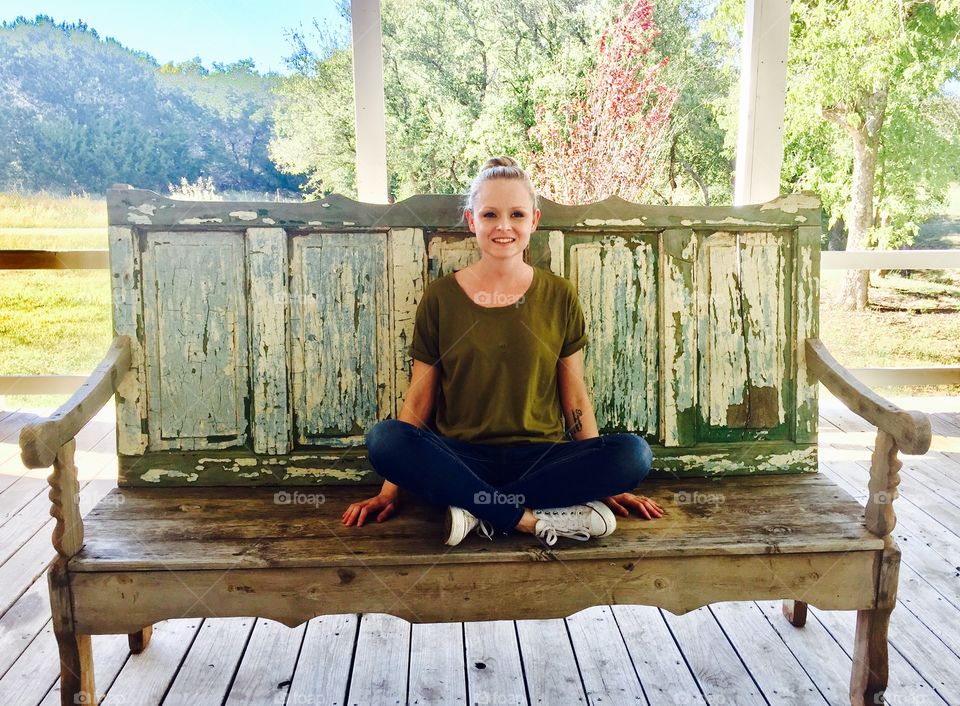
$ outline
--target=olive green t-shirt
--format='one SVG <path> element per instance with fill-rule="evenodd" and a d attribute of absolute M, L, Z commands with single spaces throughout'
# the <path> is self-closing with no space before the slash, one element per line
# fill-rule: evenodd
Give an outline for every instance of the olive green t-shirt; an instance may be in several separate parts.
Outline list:
<path fill-rule="evenodd" d="M 565 279 L 535 265 L 533 279 L 526 293 L 515 304 L 486 308 L 473 301 L 450 273 L 428 284 L 418 305 L 410 356 L 431 365 L 440 364 L 440 379 L 433 427 L 439 435 L 475 443 L 496 444 L 567 441 L 557 382 L 558 359 L 574 353 L 588 343 L 585 321 L 574 284 Z"/>

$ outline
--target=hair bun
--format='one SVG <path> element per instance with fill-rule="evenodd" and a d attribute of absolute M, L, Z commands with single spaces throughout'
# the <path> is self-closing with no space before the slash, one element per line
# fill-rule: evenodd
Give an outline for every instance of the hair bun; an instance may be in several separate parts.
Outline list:
<path fill-rule="evenodd" d="M 485 162 L 481 170 L 482 171 L 500 166 L 503 167 L 516 167 L 520 165 L 512 158 L 508 156 L 500 156 L 498 157 L 491 157 Z"/>

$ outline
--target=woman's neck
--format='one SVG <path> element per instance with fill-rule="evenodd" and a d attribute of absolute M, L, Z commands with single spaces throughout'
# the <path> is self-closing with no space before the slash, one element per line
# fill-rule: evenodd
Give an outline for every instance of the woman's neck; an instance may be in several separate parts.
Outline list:
<path fill-rule="evenodd" d="M 508 260 L 503 260 L 483 257 L 472 265 L 475 275 L 484 282 L 495 284 L 515 282 L 526 277 L 532 271 L 532 266 L 526 263 L 519 257 Z"/>

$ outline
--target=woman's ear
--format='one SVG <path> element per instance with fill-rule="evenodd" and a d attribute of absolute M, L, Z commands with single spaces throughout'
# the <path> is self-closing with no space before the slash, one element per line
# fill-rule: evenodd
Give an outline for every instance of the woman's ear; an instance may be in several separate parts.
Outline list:
<path fill-rule="evenodd" d="M 476 233 L 475 225 L 473 217 L 473 214 L 471 210 L 467 209 L 464 213 L 464 215 L 467 221 L 470 232 Z"/>
<path fill-rule="evenodd" d="M 541 216 L 541 212 L 540 209 L 536 209 L 533 216 L 532 225 L 532 231 L 535 231 Z"/>

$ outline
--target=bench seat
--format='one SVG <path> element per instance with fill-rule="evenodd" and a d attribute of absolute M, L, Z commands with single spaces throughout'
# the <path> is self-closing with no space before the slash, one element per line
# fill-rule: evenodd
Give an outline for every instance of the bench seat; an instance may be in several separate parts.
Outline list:
<path fill-rule="evenodd" d="M 818 473 L 775 477 L 730 477 L 722 479 L 654 479 L 636 490 L 658 501 L 669 513 L 654 524 L 638 517 L 620 518 L 614 535 L 584 543 L 561 537 L 552 549 L 527 534 L 497 535 L 492 543 L 473 534 L 456 548 L 442 545 L 443 509 L 405 494 L 403 512 L 385 523 L 367 522 L 360 528 L 341 525 L 340 516 L 348 504 L 371 496 L 371 488 L 362 486 L 300 487 L 115 488 L 85 519 L 85 547 L 69 561 L 70 571 L 137 571 L 161 568 L 222 570 L 244 568 L 383 566 L 417 563 L 426 565 L 483 562 L 521 562 L 559 557 L 621 560 L 627 557 L 733 554 L 743 555 L 883 549 L 883 540 L 865 529 L 862 509 L 845 491 Z M 323 497 L 322 504 L 275 502 L 277 492 L 290 497 Z"/>
<path fill-rule="evenodd" d="M 339 521 L 345 505 L 368 496 L 371 489 L 363 486 L 323 487 L 323 503 L 303 503 L 318 487 L 292 487 L 116 488 L 85 518 L 85 545 L 69 562 L 77 626 L 91 633 L 133 632 L 169 616 L 216 617 L 255 615 L 295 626 L 319 613 L 384 612 L 415 622 L 445 622 L 493 619 L 508 599 L 517 613 L 532 619 L 559 619 L 596 604 L 654 604 L 679 614 L 721 600 L 792 599 L 827 609 L 865 610 L 876 606 L 875 582 L 885 542 L 863 528 L 863 508 L 835 484 L 815 473 L 788 476 L 650 480 L 641 490 L 664 506 L 668 514 L 654 523 L 636 517 L 620 518 L 614 535 L 584 543 L 562 537 L 552 548 L 527 535 L 497 535 L 492 543 L 473 534 L 456 548 L 441 544 L 443 510 L 407 495 L 403 513 L 384 523 L 346 528 Z M 302 502 L 277 503 L 274 495 L 281 492 Z"/>

